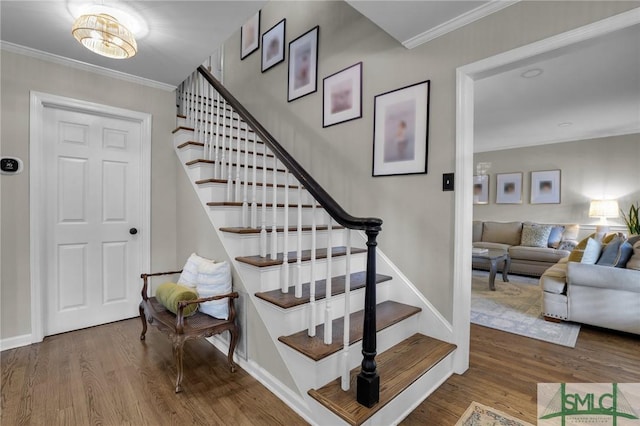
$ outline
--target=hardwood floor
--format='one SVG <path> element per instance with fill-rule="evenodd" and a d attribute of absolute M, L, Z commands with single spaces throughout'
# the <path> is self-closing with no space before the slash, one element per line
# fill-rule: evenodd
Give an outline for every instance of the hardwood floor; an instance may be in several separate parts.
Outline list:
<path fill-rule="evenodd" d="M 175 370 L 170 342 L 164 335 L 150 327 L 145 344 L 139 341 L 140 321 L 137 318 L 46 338 L 43 343 L 1 352 L 1 425 L 159 425 L 182 424 L 205 425 L 294 425 L 306 423 L 264 387 L 240 368 L 235 374 L 228 371 L 225 356 L 203 340 L 186 344 L 184 392 L 178 395 L 173 392 Z M 537 382 L 640 382 L 640 337 L 615 333 L 583 326 L 575 348 L 569 348 L 472 325 L 470 369 L 462 376 L 454 375 L 400 424 L 407 425 L 452 426 L 472 401 L 491 406 L 535 424 Z"/>
<path fill-rule="evenodd" d="M 453 375 L 400 424 L 405 425 L 453 426 L 472 401 L 487 405 L 536 425 L 537 383 L 547 382 L 590 383 L 640 383 L 640 337 L 583 326 L 575 348 L 560 346 L 471 324 L 470 368 L 462 375 Z"/>

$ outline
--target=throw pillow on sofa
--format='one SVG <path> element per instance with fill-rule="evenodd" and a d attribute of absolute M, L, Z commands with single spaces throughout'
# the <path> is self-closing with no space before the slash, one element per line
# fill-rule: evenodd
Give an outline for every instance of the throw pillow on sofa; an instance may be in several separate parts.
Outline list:
<path fill-rule="evenodd" d="M 547 243 L 547 247 L 559 249 L 558 248 L 561 242 L 565 227 L 563 226 L 552 226 Z"/>
<path fill-rule="evenodd" d="M 571 252 L 568 261 L 572 262 L 576 262 L 580 263 L 583 256 L 584 251 L 587 245 L 588 239 L 594 239 L 602 243 L 602 244 L 606 244 L 618 234 L 612 234 L 608 235 L 602 239 L 597 237 L 596 233 L 593 233 L 588 236 L 579 242 Z"/>
<path fill-rule="evenodd" d="M 548 242 L 552 227 L 548 225 L 528 224 L 523 225 L 521 240 L 520 245 L 530 247 L 548 247 Z"/>
<path fill-rule="evenodd" d="M 620 267 L 624 267 L 633 253 L 633 248 L 623 235 L 618 235 L 605 246 L 599 259 L 596 264 L 601 266 Z"/>
<path fill-rule="evenodd" d="M 582 258 L 579 263 L 590 264 L 596 264 L 601 254 L 602 250 L 602 244 L 597 240 L 593 238 L 589 238 L 586 245 Z"/>
<path fill-rule="evenodd" d="M 201 264 L 198 271 L 197 292 L 200 298 L 216 296 L 230 293 L 232 290 L 232 283 L 230 267 L 229 263 L 225 261 L 218 263 L 205 263 Z M 221 299 L 212 301 L 206 302 L 200 304 L 200 311 L 213 317 L 224 320 L 228 319 L 228 299 Z"/>
<path fill-rule="evenodd" d="M 634 252 L 633 254 L 629 260 L 626 265 L 626 268 L 629 269 L 640 270 L 640 241 L 638 241 L 634 244 L 633 248 Z"/>

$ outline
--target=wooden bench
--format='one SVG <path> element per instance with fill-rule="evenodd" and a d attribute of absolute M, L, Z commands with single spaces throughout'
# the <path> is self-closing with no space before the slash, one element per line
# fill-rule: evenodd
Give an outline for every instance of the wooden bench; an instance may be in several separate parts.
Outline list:
<path fill-rule="evenodd" d="M 175 392 L 179 393 L 182 389 L 181 384 L 183 376 L 183 351 L 184 343 L 188 340 L 209 337 L 226 331 L 230 331 L 230 340 L 228 356 L 228 362 L 231 372 L 235 372 L 235 365 L 233 361 L 234 350 L 237 344 L 239 331 L 235 321 L 236 312 L 234 303 L 234 299 L 238 298 L 238 293 L 234 292 L 223 295 L 215 296 L 188 301 L 181 301 L 178 305 L 178 313 L 174 314 L 168 310 L 154 297 L 148 297 L 148 277 L 178 274 L 182 271 L 171 271 L 159 273 L 140 274 L 143 281 L 142 298 L 139 309 L 143 327 L 140 339 L 144 341 L 147 330 L 147 322 L 153 325 L 168 336 L 172 342 L 177 372 Z M 229 316 L 227 320 L 218 319 L 198 311 L 190 316 L 185 317 L 182 312 L 188 305 L 210 301 L 228 298 L 229 308 Z"/>

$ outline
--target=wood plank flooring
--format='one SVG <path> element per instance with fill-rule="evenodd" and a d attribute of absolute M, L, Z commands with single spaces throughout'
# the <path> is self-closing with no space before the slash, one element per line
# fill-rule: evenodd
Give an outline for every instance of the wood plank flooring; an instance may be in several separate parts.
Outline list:
<path fill-rule="evenodd" d="M 138 318 L 46 338 L 43 343 L 1 352 L 1 425 L 161 425 L 182 424 L 205 425 L 297 425 L 306 423 L 265 388 L 241 369 L 234 373 L 227 371 L 225 357 L 205 341 L 186 343 L 184 392 L 176 395 L 172 390 L 175 371 L 169 339 L 152 328 L 148 331 L 146 344 L 139 341 L 140 322 Z M 544 382 L 640 382 L 640 336 L 626 335 L 583 326 L 575 349 L 563 347 L 478 326 L 472 324 L 470 369 L 462 376 L 454 375 L 403 421 L 402 425 L 453 426 L 473 399 L 535 424 L 536 383 Z"/>

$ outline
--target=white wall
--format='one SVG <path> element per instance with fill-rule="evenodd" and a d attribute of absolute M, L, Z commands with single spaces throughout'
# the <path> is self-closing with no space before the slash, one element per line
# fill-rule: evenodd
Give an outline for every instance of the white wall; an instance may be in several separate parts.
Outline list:
<path fill-rule="evenodd" d="M 453 309 L 453 228 L 454 198 L 452 192 L 441 192 L 442 174 L 455 169 L 455 71 L 458 67 L 598 20 L 637 6 L 634 2 L 557 1 L 553 2 L 523 1 L 479 21 L 411 50 L 407 50 L 383 31 L 344 2 L 290 2 L 270 1 L 262 10 L 261 31 L 265 31 L 285 17 L 287 43 L 316 25 L 320 25 L 318 93 L 287 103 L 287 61 L 264 73 L 260 73 L 260 50 L 240 62 L 240 36 L 238 30 L 225 45 L 225 83 L 230 90 L 328 191 L 346 210 L 355 215 L 382 217 L 384 221 L 379 247 L 391 258 L 447 319 L 451 320 Z M 371 178 L 373 127 L 373 96 L 427 79 L 431 80 L 431 91 L 428 174 Z M 322 129 L 322 78 L 360 61 L 364 62 L 363 119 Z"/>
<path fill-rule="evenodd" d="M 526 220 L 551 223 L 578 223 L 582 225 L 596 225 L 599 219 L 588 218 L 589 203 L 593 199 L 616 199 L 623 210 L 628 211 L 630 204 L 640 203 L 640 134 L 628 135 L 514 149 L 478 153 L 474 155 L 474 163 L 483 162 L 490 162 L 490 203 L 486 205 L 474 205 L 474 220 L 495 220 L 499 221 Z M 561 169 L 561 204 L 530 204 L 530 171 L 548 170 Z M 496 173 L 523 172 L 523 203 L 518 205 L 495 204 L 496 192 Z M 611 225 L 624 225 L 622 218 L 608 219 Z"/>
<path fill-rule="evenodd" d="M 24 173 L 16 176 L 1 176 L 1 291 L 0 339 L 31 334 L 30 307 L 29 186 L 29 110 L 30 90 L 88 101 L 152 114 L 151 185 L 151 267 L 155 270 L 170 270 L 176 266 L 175 252 L 176 230 L 175 224 L 176 210 L 175 200 L 176 170 L 170 132 L 175 126 L 175 93 L 127 82 L 2 50 L 1 55 L 1 154 L 20 157 L 25 163 Z"/>

